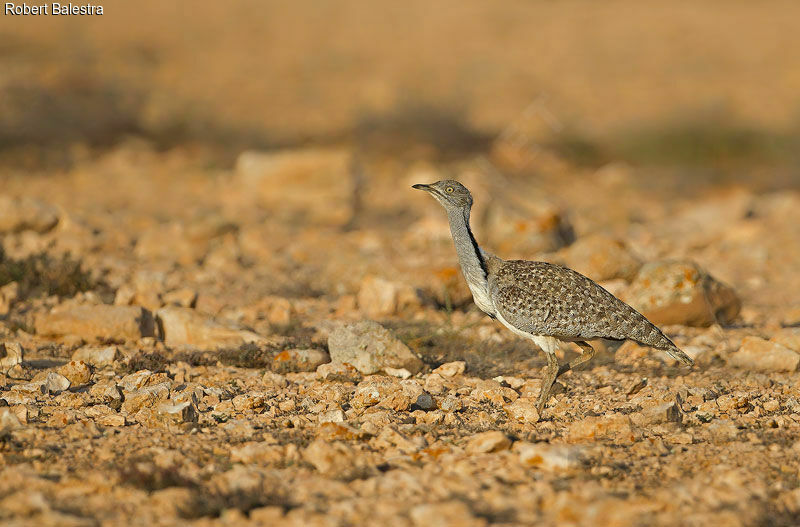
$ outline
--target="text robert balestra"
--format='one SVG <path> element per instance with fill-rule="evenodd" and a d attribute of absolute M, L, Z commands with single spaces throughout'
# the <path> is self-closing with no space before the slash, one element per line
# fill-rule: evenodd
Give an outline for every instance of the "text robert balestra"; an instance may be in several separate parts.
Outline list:
<path fill-rule="evenodd" d="M 32 5 L 24 3 L 18 4 L 7 2 L 4 5 L 4 15 L 24 16 L 33 15 L 103 15 L 103 6 L 94 4 L 53 3 Z"/>

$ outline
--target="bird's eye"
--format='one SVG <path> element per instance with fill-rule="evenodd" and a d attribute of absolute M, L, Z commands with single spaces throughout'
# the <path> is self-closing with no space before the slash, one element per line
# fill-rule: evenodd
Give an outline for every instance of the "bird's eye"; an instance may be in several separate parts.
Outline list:
<path fill-rule="evenodd" d="M 454 187 L 447 187 L 445 192 L 452 193 L 454 189 L 452 188 Z"/>

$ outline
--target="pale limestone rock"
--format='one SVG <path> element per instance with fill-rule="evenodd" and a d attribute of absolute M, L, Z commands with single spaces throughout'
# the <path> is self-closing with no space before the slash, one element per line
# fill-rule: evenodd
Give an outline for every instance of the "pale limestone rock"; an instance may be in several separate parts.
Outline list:
<path fill-rule="evenodd" d="M 126 420 L 124 416 L 120 414 L 108 414 L 96 418 L 95 421 L 98 425 L 113 427 L 122 427 L 126 425 Z"/>
<path fill-rule="evenodd" d="M 157 225 L 145 231 L 138 237 L 134 251 L 135 256 L 141 260 L 157 262 L 174 262 L 184 266 L 195 265 L 207 254 L 211 240 L 215 239 L 235 230 L 235 226 L 221 218 L 211 217 L 205 221 L 197 222 L 187 225 L 181 222 L 175 221 L 161 225 Z"/>
<path fill-rule="evenodd" d="M 35 405 L 37 401 L 36 396 L 44 393 L 44 385 L 38 382 L 33 385 L 37 391 L 32 393 L 28 391 L 28 393 L 12 390 L 4 392 L 0 399 L 6 402 L 7 405 Z"/>
<path fill-rule="evenodd" d="M 725 443 L 736 440 L 740 432 L 735 423 L 729 419 L 722 419 L 708 424 L 705 428 L 712 442 L 716 444 Z"/>
<path fill-rule="evenodd" d="M 91 369 L 83 360 L 73 360 L 58 368 L 58 373 L 59 373 L 68 379 L 72 387 L 77 387 L 87 384 L 91 378 Z"/>
<path fill-rule="evenodd" d="M 194 308 L 197 301 L 198 295 L 195 290 L 188 288 L 180 288 L 164 293 L 162 297 L 164 304 L 188 308 Z"/>
<path fill-rule="evenodd" d="M 180 307 L 166 307 L 156 311 L 156 316 L 163 339 L 168 346 L 201 349 L 216 349 L 239 346 L 245 343 L 262 343 L 268 340 L 254 332 L 229 324 L 223 324 L 212 319 L 207 318 L 193 309 Z"/>
<path fill-rule="evenodd" d="M 328 353 L 322 350 L 316 349 L 288 349 L 276 354 L 273 359 L 272 366 L 273 370 L 279 373 L 296 372 L 314 371 L 321 365 L 330 362 L 330 357 Z"/>
<path fill-rule="evenodd" d="M 419 305 L 419 300 L 416 293 L 412 287 L 405 284 L 394 282 L 376 276 L 367 276 L 362 282 L 357 297 L 358 309 L 367 316 L 377 318 L 391 315 L 410 307 L 415 307 Z"/>
<path fill-rule="evenodd" d="M 800 329 L 786 329 L 770 338 L 770 342 L 777 343 L 798 353 L 800 353 Z M 798 321 L 799 325 L 800 321 Z"/>
<path fill-rule="evenodd" d="M 168 383 L 164 382 L 150 386 L 146 386 L 134 391 L 123 391 L 124 402 L 122 402 L 121 411 L 129 415 L 135 414 L 144 407 L 149 407 L 168 398 L 170 393 L 170 387 Z"/>
<path fill-rule="evenodd" d="M 316 371 L 318 378 L 325 381 L 348 382 L 357 383 L 361 381 L 362 376 L 354 366 L 334 361 L 329 363 L 320 365 Z"/>
<path fill-rule="evenodd" d="M 513 450 L 519 454 L 520 463 L 525 466 L 539 469 L 551 472 L 557 472 L 573 470 L 580 466 L 579 457 L 580 450 L 578 448 L 565 445 L 554 445 L 547 443 L 535 443 L 519 442 L 514 444 Z"/>
<path fill-rule="evenodd" d="M 205 394 L 203 386 L 195 383 L 188 383 L 174 387 L 171 393 L 173 401 L 180 402 L 189 401 L 196 405 L 203 399 Z"/>
<path fill-rule="evenodd" d="M 506 435 L 499 431 L 487 431 L 473 436 L 469 441 L 466 447 L 466 451 L 470 453 L 483 453 L 496 452 L 508 449 L 511 445 L 511 441 Z"/>
<path fill-rule="evenodd" d="M 154 322 L 150 312 L 138 306 L 116 306 L 100 304 L 101 305 L 62 305 L 50 312 L 38 315 L 35 319 L 35 327 L 37 334 L 51 336 L 59 336 L 72 335 L 88 340 L 121 341 L 137 341 L 142 338 L 154 336 Z"/>
<path fill-rule="evenodd" d="M 494 380 L 482 380 L 475 388 L 471 394 L 474 398 L 488 400 L 496 404 L 501 405 L 516 401 L 519 397 L 519 393 L 509 387 L 503 386 L 498 382 Z"/>
<path fill-rule="evenodd" d="M 380 376 L 372 376 L 365 379 L 357 386 L 350 403 L 356 409 L 365 408 L 376 405 L 385 401 L 391 401 L 400 406 L 405 399 L 402 386 L 398 380 L 392 377 Z M 407 403 L 410 407 L 411 402 Z"/>
<path fill-rule="evenodd" d="M 443 424 L 447 421 L 449 421 L 448 425 L 456 421 L 455 420 L 452 414 L 446 414 L 444 411 L 438 410 L 429 411 L 421 415 L 417 415 L 415 416 L 417 423 L 423 423 L 432 426 L 439 426 Z"/>
<path fill-rule="evenodd" d="M 160 418 L 166 423 L 172 423 L 177 424 L 184 423 L 197 422 L 198 418 L 198 412 L 194 405 L 189 401 L 180 402 L 168 401 L 164 401 L 156 406 L 156 410 Z"/>
<path fill-rule="evenodd" d="M 59 408 L 51 413 L 49 417 L 46 421 L 46 425 L 49 427 L 60 428 L 64 428 L 76 422 L 78 415 L 76 410 Z"/>
<path fill-rule="evenodd" d="M 80 391 L 65 391 L 61 393 L 53 398 L 53 403 L 59 406 L 67 408 L 84 408 L 92 402 L 92 399 L 88 393 L 82 390 Z M 74 386 L 69 387 L 74 390 Z"/>
<path fill-rule="evenodd" d="M 646 264 L 642 267 L 625 295 L 624 300 L 639 311 L 655 324 L 682 324 L 692 326 L 708 326 L 717 322 L 724 324 L 733 321 L 741 310 L 741 302 L 732 288 L 716 280 L 696 264 L 688 261 L 659 261 Z"/>
<path fill-rule="evenodd" d="M 20 344 L 16 342 L 4 342 L 0 344 L 0 368 L 6 370 L 23 362 L 24 358 L 24 350 Z"/>
<path fill-rule="evenodd" d="M 0 433 L 7 433 L 24 427 L 24 425 L 11 408 L 6 407 L 4 408 L 0 408 Z"/>
<path fill-rule="evenodd" d="M 121 388 L 126 391 L 135 391 L 146 385 L 154 375 L 152 371 L 148 370 L 141 370 L 124 376 L 118 383 Z"/>
<path fill-rule="evenodd" d="M 368 276 L 362 282 L 357 297 L 358 308 L 361 312 L 370 317 L 380 317 L 392 315 L 397 311 L 397 303 L 398 289 L 396 284 L 384 279 L 372 276 Z"/>
<path fill-rule="evenodd" d="M 765 401 L 762 406 L 766 412 L 774 412 L 780 408 L 780 402 L 774 399 L 770 399 L 766 401 Z"/>
<path fill-rule="evenodd" d="M 288 384 L 286 377 L 282 375 L 268 370 L 264 374 L 262 378 L 262 383 L 268 386 L 273 386 L 279 388 L 285 388 Z"/>
<path fill-rule="evenodd" d="M 10 409 L 15 416 L 19 419 L 22 424 L 27 424 L 30 417 L 36 417 L 40 414 L 37 408 L 33 408 L 29 409 L 26 405 L 21 404 L 19 405 L 11 406 Z"/>
<path fill-rule="evenodd" d="M 367 375 L 379 372 L 385 367 L 398 368 L 404 368 L 413 373 L 419 372 L 423 365 L 422 361 L 412 353 L 410 349 L 393 335 L 390 331 L 374 321 L 364 321 L 355 324 L 345 325 L 336 328 L 329 336 L 328 343 L 331 359 L 335 362 L 351 364 L 360 372 Z"/>
<path fill-rule="evenodd" d="M 474 218 L 485 218 L 485 227 L 488 239 L 491 239 L 499 254 L 525 253 L 530 254 L 555 251 L 573 242 L 575 238 L 573 227 L 564 211 L 552 203 L 541 201 L 531 201 L 528 195 L 523 200 L 519 194 L 515 196 L 508 195 L 496 197 L 486 204 L 486 213 L 480 216 L 475 213 Z"/>
<path fill-rule="evenodd" d="M 634 278 L 642 265 L 641 260 L 635 256 L 623 241 L 603 234 L 597 234 L 579 238 L 573 243 L 559 252 L 557 256 L 563 260 L 565 265 L 598 282 L 616 279 L 622 279 L 630 281 Z"/>
<path fill-rule="evenodd" d="M 117 347 L 113 346 L 105 347 L 82 347 L 75 351 L 72 356 L 72 361 L 82 361 L 96 367 L 111 366 L 119 357 L 119 352 Z"/>
<path fill-rule="evenodd" d="M 779 496 L 778 500 L 788 512 L 796 517 L 800 516 L 800 488 L 797 488 L 785 491 Z"/>
<path fill-rule="evenodd" d="M 133 305 L 136 295 L 136 289 L 132 285 L 128 284 L 123 284 L 116 290 L 114 301 L 114 305 L 124 306 Z"/>
<path fill-rule="evenodd" d="M 740 349 L 729 356 L 729 362 L 736 367 L 753 371 L 768 372 L 792 372 L 797 371 L 800 360 L 800 354 L 776 342 L 767 341 L 758 337 L 748 336 L 743 339 Z"/>
<path fill-rule="evenodd" d="M 134 273 L 133 278 L 133 285 L 135 290 L 135 294 L 132 303 L 146 308 L 151 311 L 155 311 L 164 305 L 161 296 L 165 289 L 166 274 L 161 272 L 144 269 Z"/>
<path fill-rule="evenodd" d="M 340 423 L 346 420 L 344 412 L 340 409 L 333 409 L 327 411 L 321 412 L 318 416 L 318 423 Z"/>
<path fill-rule="evenodd" d="M 447 390 L 447 386 L 443 377 L 437 373 L 431 373 L 425 378 L 424 387 L 425 390 L 435 395 L 438 395 L 443 393 Z"/>
<path fill-rule="evenodd" d="M 634 413 L 630 415 L 631 422 L 635 425 L 641 427 L 648 427 L 654 425 L 672 422 L 677 423 L 682 423 L 682 413 L 676 402 L 663 402 L 646 406 L 642 411 Z"/>
<path fill-rule="evenodd" d="M 466 361 L 454 361 L 452 362 L 444 363 L 432 371 L 432 373 L 440 375 L 443 377 L 453 377 L 464 373 L 466 369 Z"/>
<path fill-rule="evenodd" d="M 750 405 L 748 393 L 738 391 L 721 395 L 715 401 L 716 405 L 720 410 L 729 414 L 734 413 L 738 413 L 737 410 L 749 407 Z"/>
<path fill-rule="evenodd" d="M 354 440 L 361 440 L 369 438 L 372 435 L 363 429 L 358 429 L 351 425 L 344 422 L 327 422 L 323 423 L 319 423 L 317 437 L 328 441 L 339 440 L 351 441 Z"/>
<path fill-rule="evenodd" d="M 249 393 L 247 394 L 241 394 L 234 397 L 231 402 L 235 410 L 239 412 L 242 412 L 246 410 L 252 410 L 265 407 L 267 403 L 267 396 L 261 393 Z"/>
<path fill-rule="evenodd" d="M 44 383 L 44 380 L 40 381 L 25 383 L 16 384 L 11 387 L 11 392 L 16 392 L 21 394 L 34 395 L 32 396 L 48 393 Z"/>
<path fill-rule="evenodd" d="M 619 443 L 628 444 L 635 440 L 630 420 L 627 416 L 619 414 L 613 414 L 608 416 L 587 417 L 579 421 L 574 422 L 569 425 L 566 436 L 570 441 L 577 442 L 594 441 L 598 439 L 609 439 Z"/>
<path fill-rule="evenodd" d="M 456 412 L 462 409 L 463 406 L 461 400 L 457 396 L 447 395 L 439 404 L 439 409 L 445 412 Z"/>
<path fill-rule="evenodd" d="M 498 376 L 491 379 L 502 384 L 500 385 L 508 385 L 511 389 L 518 390 L 528 381 L 525 379 L 517 377 L 503 376 Z"/>
<path fill-rule="evenodd" d="M 71 215 L 65 212 L 61 217 L 56 228 L 49 233 L 53 237 L 52 248 L 52 253 L 76 256 L 81 256 L 97 250 L 101 248 L 100 239 L 97 232 L 82 219 Z"/>
<path fill-rule="evenodd" d="M 272 442 L 264 441 L 258 442 L 249 442 L 231 449 L 231 461 L 248 464 L 253 464 L 268 465 L 280 463 L 285 457 L 285 448 Z"/>
<path fill-rule="evenodd" d="M 533 399 L 537 398 L 541 390 L 541 379 L 539 378 L 525 380 L 518 390 L 521 397 Z"/>
<path fill-rule="evenodd" d="M 539 421 L 539 415 L 536 407 L 536 403 L 535 399 L 525 398 L 520 398 L 510 404 L 505 405 L 504 409 L 512 420 L 522 423 L 535 423 Z"/>
<path fill-rule="evenodd" d="M 397 368 L 385 367 L 384 372 L 388 375 L 402 379 L 408 379 L 413 375 L 407 369 L 403 368 Z"/>
<path fill-rule="evenodd" d="M 46 377 L 44 383 L 44 387 L 47 393 L 53 394 L 57 394 L 69 389 L 71 383 L 66 377 L 58 373 L 53 372 L 49 372 Z"/>
<path fill-rule="evenodd" d="M 399 411 L 408 410 L 411 405 L 415 404 L 418 398 L 425 392 L 419 382 L 413 379 L 400 380 L 401 391 L 380 402 L 378 406 L 394 409 Z"/>
<path fill-rule="evenodd" d="M 417 452 L 428 445 L 422 436 L 411 436 L 401 433 L 393 426 L 387 426 L 382 428 L 377 437 L 371 443 L 373 448 L 385 449 L 389 447 L 397 448 L 402 454 L 409 454 Z"/>
<path fill-rule="evenodd" d="M 669 438 L 669 442 L 673 444 L 685 445 L 692 444 L 694 439 L 692 434 L 688 432 L 681 432 L 675 434 Z"/>
<path fill-rule="evenodd" d="M 16 492 L 12 492 L 5 496 L 0 501 L 0 508 L 7 516 L 15 516 L 23 518 L 41 518 L 46 514 L 50 512 L 50 506 L 48 501 L 42 493 L 37 490 L 25 489 Z M 59 523 L 50 523 L 50 525 L 59 525 Z M 40 525 L 41 523 L 35 522 Z"/>
<path fill-rule="evenodd" d="M 198 421 L 198 412 L 194 405 L 189 401 L 184 401 L 179 403 L 171 400 L 167 400 L 158 403 L 152 406 L 144 406 L 131 417 L 139 424 L 146 427 L 170 427 L 187 423 L 193 423 Z"/>
<path fill-rule="evenodd" d="M 85 415 L 90 418 L 95 418 L 115 413 L 114 410 L 106 404 L 96 404 L 91 406 L 87 406 L 84 410 Z"/>
<path fill-rule="evenodd" d="M 7 315 L 12 306 L 17 300 L 19 297 L 19 286 L 18 282 L 14 281 L 0 287 L 0 315 Z"/>
<path fill-rule="evenodd" d="M 291 322 L 294 311 L 292 304 L 287 298 L 271 296 L 265 299 L 264 301 L 266 305 L 266 317 L 270 324 L 281 326 L 286 326 Z"/>
<path fill-rule="evenodd" d="M 155 516 L 166 523 L 171 521 L 177 523 L 177 519 L 189 515 L 196 510 L 197 502 L 194 495 L 190 489 L 182 487 L 168 487 L 152 492 L 149 501 Z"/>
<path fill-rule="evenodd" d="M 349 445 L 339 442 L 330 442 L 318 439 L 313 442 L 303 451 L 302 456 L 304 460 L 313 465 L 320 474 L 330 477 L 344 479 L 350 479 L 373 472 L 362 455 Z"/>
<path fill-rule="evenodd" d="M 278 407 L 281 411 L 285 412 L 289 412 L 293 411 L 296 407 L 296 402 L 292 399 L 288 399 L 278 403 Z M 217 407 L 215 407 L 215 411 L 219 411 Z M 217 405 L 218 407 L 221 405 Z"/>
<path fill-rule="evenodd" d="M 13 198 L 6 196 L 0 196 L 0 233 L 10 233 L 30 230 L 39 233 L 44 233 L 52 229 L 59 222 L 59 214 L 56 208 L 41 201 L 29 197 Z"/>

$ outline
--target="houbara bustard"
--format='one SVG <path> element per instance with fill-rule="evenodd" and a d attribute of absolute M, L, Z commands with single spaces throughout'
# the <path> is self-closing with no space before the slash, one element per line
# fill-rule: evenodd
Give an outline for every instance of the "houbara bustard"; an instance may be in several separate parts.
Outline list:
<path fill-rule="evenodd" d="M 417 184 L 412 187 L 430 193 L 446 210 L 461 269 L 478 307 L 491 317 L 496 319 L 513 332 L 531 340 L 545 352 L 547 361 L 537 405 L 540 418 L 548 400 L 553 383 L 562 374 L 591 359 L 594 355 L 594 350 L 587 340 L 595 339 L 632 340 L 664 351 L 684 364 L 692 365 L 694 361 L 682 351 L 658 328 L 632 307 L 617 298 L 597 283 L 577 272 L 565 267 L 544 262 L 500 259 L 480 248 L 470 228 L 470 212 L 473 201 L 470 191 L 457 181 L 445 180 L 430 184 Z M 555 353 L 561 342 L 573 342 L 581 349 L 581 355 L 560 367 Z"/>

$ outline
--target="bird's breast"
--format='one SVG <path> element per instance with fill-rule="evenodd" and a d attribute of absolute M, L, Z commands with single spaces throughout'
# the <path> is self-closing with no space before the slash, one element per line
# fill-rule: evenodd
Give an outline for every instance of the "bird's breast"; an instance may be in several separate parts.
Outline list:
<path fill-rule="evenodd" d="M 484 312 L 492 316 L 497 314 L 488 289 L 488 284 L 484 280 L 484 284 L 468 282 L 468 285 L 472 294 L 475 304 Z"/>

